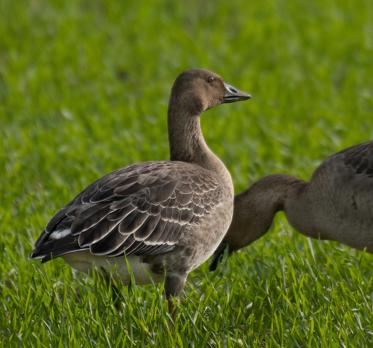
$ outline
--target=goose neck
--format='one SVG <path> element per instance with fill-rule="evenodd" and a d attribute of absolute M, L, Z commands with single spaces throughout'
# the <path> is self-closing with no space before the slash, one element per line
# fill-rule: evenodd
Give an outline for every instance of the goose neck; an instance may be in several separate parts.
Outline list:
<path fill-rule="evenodd" d="M 197 164 L 207 169 L 218 171 L 222 169 L 223 164 L 212 151 L 211 151 L 206 143 L 201 129 L 200 116 L 198 112 L 186 111 L 182 111 L 182 108 L 177 108 L 177 105 L 171 105 L 169 109 L 168 122 L 168 130 L 170 150 L 170 159 L 174 161 L 182 161 Z"/>

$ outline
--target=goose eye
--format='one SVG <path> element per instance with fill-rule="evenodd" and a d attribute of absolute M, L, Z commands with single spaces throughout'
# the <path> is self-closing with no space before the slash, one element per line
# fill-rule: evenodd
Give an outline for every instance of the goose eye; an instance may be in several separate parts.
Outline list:
<path fill-rule="evenodd" d="M 212 83 L 215 79 L 215 77 L 213 76 L 209 76 L 207 80 L 208 83 Z"/>

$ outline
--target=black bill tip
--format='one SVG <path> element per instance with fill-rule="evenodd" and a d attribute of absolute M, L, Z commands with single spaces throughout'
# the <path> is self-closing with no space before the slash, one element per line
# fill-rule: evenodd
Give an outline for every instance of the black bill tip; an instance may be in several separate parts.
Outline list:
<path fill-rule="evenodd" d="M 229 103 L 251 99 L 251 95 L 245 92 L 241 91 L 230 84 L 224 83 L 225 90 L 225 94 L 223 98 L 223 103 Z"/>

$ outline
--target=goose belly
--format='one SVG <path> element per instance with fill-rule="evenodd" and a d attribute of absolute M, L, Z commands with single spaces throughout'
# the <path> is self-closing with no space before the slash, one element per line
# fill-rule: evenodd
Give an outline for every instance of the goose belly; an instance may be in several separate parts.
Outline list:
<path fill-rule="evenodd" d="M 163 275 L 157 274 L 151 271 L 151 265 L 147 263 L 142 262 L 141 258 L 137 256 L 129 256 L 126 258 L 123 256 L 110 258 L 103 256 L 97 256 L 92 254 L 88 251 L 81 251 L 64 255 L 63 258 L 70 266 L 79 271 L 86 273 L 89 273 L 96 268 L 98 271 L 103 270 L 107 273 L 112 275 L 113 279 L 120 281 L 124 284 L 129 284 L 132 276 L 137 284 L 146 284 L 163 281 Z"/>

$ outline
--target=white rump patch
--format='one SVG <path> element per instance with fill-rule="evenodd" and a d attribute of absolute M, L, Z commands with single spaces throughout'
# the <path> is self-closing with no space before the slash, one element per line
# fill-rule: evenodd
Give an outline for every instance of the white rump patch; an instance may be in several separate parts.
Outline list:
<path fill-rule="evenodd" d="M 70 229 L 66 229 L 64 230 L 54 231 L 54 232 L 50 234 L 49 238 L 52 239 L 56 240 L 61 239 L 70 234 L 71 232 L 71 230 Z"/>

